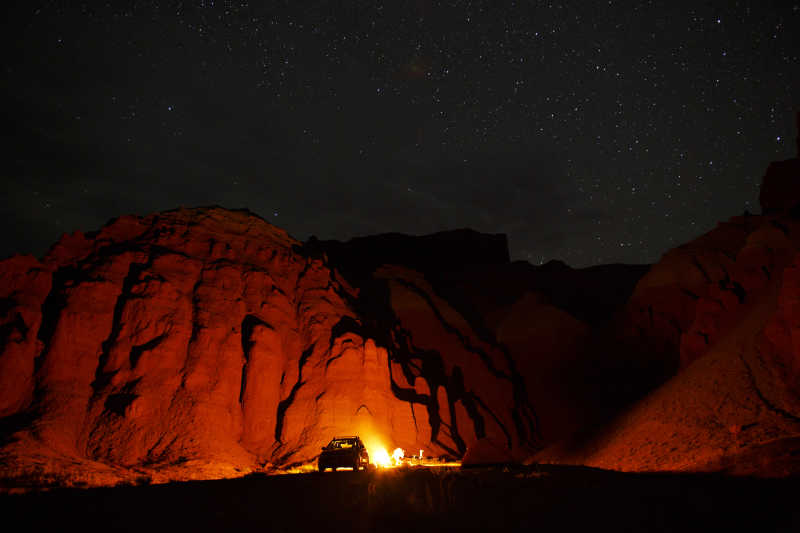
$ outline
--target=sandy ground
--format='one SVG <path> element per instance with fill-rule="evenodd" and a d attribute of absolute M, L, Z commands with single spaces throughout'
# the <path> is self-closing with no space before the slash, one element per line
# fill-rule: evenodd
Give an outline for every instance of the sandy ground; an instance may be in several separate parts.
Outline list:
<path fill-rule="evenodd" d="M 61 489 L 0 496 L 0 517 L 16 531 L 125 531 L 150 533 L 157 531 L 379 531 L 396 532 L 486 530 L 517 531 L 800 531 L 800 508 L 796 501 L 800 479 L 763 479 L 723 477 L 718 475 L 626 474 L 578 467 L 543 466 L 520 469 L 446 469 L 408 468 L 364 473 L 348 471 L 271 476 L 254 476 L 238 479 L 92 489 Z"/>

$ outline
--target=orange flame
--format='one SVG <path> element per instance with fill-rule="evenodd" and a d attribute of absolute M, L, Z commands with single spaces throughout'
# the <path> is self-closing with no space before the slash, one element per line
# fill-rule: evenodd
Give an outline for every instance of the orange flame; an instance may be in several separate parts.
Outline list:
<path fill-rule="evenodd" d="M 377 447 L 370 452 L 371 462 L 376 465 L 382 468 L 390 468 L 395 466 L 399 466 L 402 462 L 404 457 L 404 450 L 401 448 L 396 448 L 390 456 L 385 447 Z"/>
<path fill-rule="evenodd" d="M 397 448 L 392 452 L 392 457 L 396 466 L 400 465 L 404 456 L 404 450 L 401 448 Z"/>
<path fill-rule="evenodd" d="M 385 448 L 381 447 L 374 450 L 370 453 L 370 457 L 373 463 L 378 466 L 383 468 L 387 468 L 392 466 L 392 460 Z"/>

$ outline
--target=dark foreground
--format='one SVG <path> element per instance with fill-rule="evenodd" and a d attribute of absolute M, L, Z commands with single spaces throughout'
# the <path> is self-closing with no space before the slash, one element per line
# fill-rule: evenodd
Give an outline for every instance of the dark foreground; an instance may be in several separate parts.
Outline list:
<path fill-rule="evenodd" d="M 93 489 L 60 489 L 44 492 L 0 496 L 0 514 L 4 525 L 16 524 L 14 531 L 52 531 L 56 530 L 153 532 L 158 531 L 369 531 L 406 532 L 454 530 L 563 531 L 800 531 L 799 479 L 772 480 L 724 477 L 715 475 L 627 474 L 572 467 L 544 467 L 519 470 L 483 469 L 478 470 L 406 469 L 360 473 L 346 471 L 276 476 L 255 476 L 239 479 Z"/>

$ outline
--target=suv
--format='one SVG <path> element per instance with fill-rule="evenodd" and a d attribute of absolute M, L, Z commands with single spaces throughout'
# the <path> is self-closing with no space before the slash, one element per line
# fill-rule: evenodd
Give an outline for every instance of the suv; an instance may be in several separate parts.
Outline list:
<path fill-rule="evenodd" d="M 331 468 L 334 472 L 337 467 L 349 467 L 356 471 L 362 468 L 366 471 L 369 465 L 369 458 L 367 450 L 358 436 L 348 436 L 346 437 L 334 437 L 328 445 L 322 448 L 322 452 L 319 457 L 318 467 L 320 472 L 324 472 L 326 468 Z"/>

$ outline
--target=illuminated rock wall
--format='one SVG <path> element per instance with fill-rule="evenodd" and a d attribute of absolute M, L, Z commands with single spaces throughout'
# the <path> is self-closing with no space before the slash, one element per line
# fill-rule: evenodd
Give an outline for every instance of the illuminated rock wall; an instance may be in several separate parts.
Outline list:
<path fill-rule="evenodd" d="M 181 479 L 235 475 L 272 466 L 282 467 L 311 461 L 333 435 L 359 433 L 370 446 L 400 446 L 427 454 L 458 457 L 480 437 L 495 439 L 521 459 L 537 435 L 533 415 L 503 352 L 474 339 L 467 324 L 409 269 L 387 272 L 373 290 L 386 297 L 365 308 L 358 292 L 326 265 L 326 257 L 309 253 L 285 232 L 246 212 L 209 208 L 167 212 L 146 217 L 121 217 L 94 234 L 64 236 L 41 262 L 27 256 L 1 261 L 0 413 L 6 438 L 1 451 L 6 476 L 47 475 L 97 484 L 141 474 Z"/>

